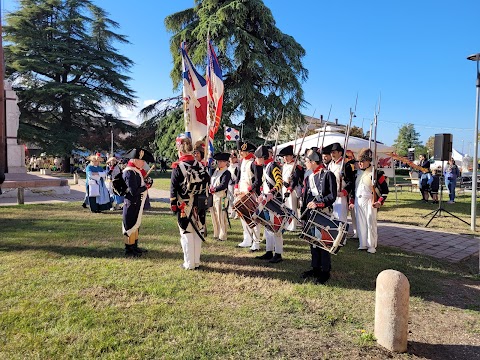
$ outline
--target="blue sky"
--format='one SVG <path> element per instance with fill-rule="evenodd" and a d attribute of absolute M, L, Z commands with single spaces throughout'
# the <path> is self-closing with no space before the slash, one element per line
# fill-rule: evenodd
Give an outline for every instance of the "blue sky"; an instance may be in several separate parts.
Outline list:
<path fill-rule="evenodd" d="M 265 4 L 270 8 L 280 29 L 295 38 L 306 50 L 304 65 L 309 71 L 309 78 L 304 84 L 305 98 L 311 104 L 302 111 L 307 115 L 322 114 L 326 117 L 332 105 L 330 120 L 338 118 L 340 123 L 346 123 L 358 92 L 357 116 L 353 124 L 368 130 L 380 92 L 382 97 L 377 139 L 391 145 L 403 124 L 413 123 L 423 142 L 436 133 L 453 133 L 454 148 L 461 151 L 473 153 L 476 90 L 476 64 L 465 59 L 468 55 L 480 52 L 480 40 L 478 28 L 480 0 L 447 1 L 443 0 L 364 1 L 284 0 L 264 0 Z M 128 36 L 131 45 L 119 46 L 120 51 L 134 61 L 131 86 L 137 92 L 139 108 L 150 101 L 175 95 L 169 75 L 172 68 L 172 61 L 169 49 L 169 36 L 163 24 L 165 16 L 192 6 L 193 0 L 98 0 L 94 2 L 109 12 L 110 18 L 121 24 L 117 32 Z M 15 0 L 2 0 L 2 13 L 15 9 Z M 121 115 L 134 121 L 138 109 L 129 112 L 123 109 Z"/>

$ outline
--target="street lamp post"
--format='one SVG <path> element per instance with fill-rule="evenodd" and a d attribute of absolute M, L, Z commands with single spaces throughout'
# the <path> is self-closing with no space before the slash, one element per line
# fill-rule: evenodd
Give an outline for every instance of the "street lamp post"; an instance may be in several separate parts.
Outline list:
<path fill-rule="evenodd" d="M 475 119 L 474 142 L 474 147 L 472 182 L 472 188 L 471 211 L 471 228 L 474 232 L 476 230 L 476 226 L 477 190 L 477 180 L 478 158 L 478 139 L 479 117 L 480 86 L 480 69 L 479 65 L 480 59 L 480 53 L 471 55 L 466 58 L 472 61 L 476 61 L 477 67 L 476 92 L 476 106 Z"/>
<path fill-rule="evenodd" d="M 110 156 L 113 157 L 114 157 L 114 141 L 113 126 L 113 122 L 109 122 L 109 124 L 111 128 L 111 143 Z"/>

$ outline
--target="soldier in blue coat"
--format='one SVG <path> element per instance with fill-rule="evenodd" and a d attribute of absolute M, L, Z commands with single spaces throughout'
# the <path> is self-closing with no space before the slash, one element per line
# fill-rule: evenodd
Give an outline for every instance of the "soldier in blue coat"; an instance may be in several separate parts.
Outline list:
<path fill-rule="evenodd" d="M 123 172 L 122 176 L 126 184 L 127 188 L 124 201 L 122 221 L 123 234 L 125 235 L 125 255 L 128 257 L 140 257 L 145 250 L 138 247 L 139 229 L 142 219 L 143 209 L 147 195 L 147 184 L 144 178 L 144 172 L 143 168 L 146 162 L 154 162 L 154 158 L 152 154 L 146 150 L 138 148 L 130 151 L 126 156 L 130 160 Z"/>
<path fill-rule="evenodd" d="M 302 220 L 309 220 L 311 210 L 316 209 L 327 214 L 331 214 L 332 210 L 332 206 L 337 196 L 337 185 L 335 175 L 330 171 L 325 168 L 317 151 L 309 150 L 306 155 L 305 164 L 307 169 L 312 171 L 305 180 L 302 207 L 302 214 L 305 214 Z M 331 265 L 331 256 L 329 252 L 317 246 L 310 245 L 312 259 L 311 263 L 312 269 L 304 272 L 302 278 L 312 277 L 316 278 L 315 282 L 318 284 L 325 284 L 330 277 Z M 316 233 L 311 235 L 323 236 L 321 232 Z"/>

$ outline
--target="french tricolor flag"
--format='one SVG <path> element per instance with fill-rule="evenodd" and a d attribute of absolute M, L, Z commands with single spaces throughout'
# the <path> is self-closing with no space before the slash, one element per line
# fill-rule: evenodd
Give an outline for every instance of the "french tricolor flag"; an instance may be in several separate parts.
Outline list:
<path fill-rule="evenodd" d="M 193 144 L 194 143 L 199 140 L 204 139 L 207 134 L 207 85 L 206 81 L 196 70 L 189 57 L 185 48 L 185 44 L 183 41 L 181 45 L 182 62 L 183 94 L 185 129 L 185 134 L 192 139 Z"/>
<path fill-rule="evenodd" d="M 208 48 L 208 59 L 207 74 L 206 78 L 207 82 L 207 101 L 208 105 L 207 112 L 207 117 L 209 133 L 209 157 L 213 156 L 213 140 L 216 133 L 217 133 L 220 126 L 223 102 L 224 88 L 222 71 L 213 47 L 211 42 L 208 38 L 207 42 Z"/>

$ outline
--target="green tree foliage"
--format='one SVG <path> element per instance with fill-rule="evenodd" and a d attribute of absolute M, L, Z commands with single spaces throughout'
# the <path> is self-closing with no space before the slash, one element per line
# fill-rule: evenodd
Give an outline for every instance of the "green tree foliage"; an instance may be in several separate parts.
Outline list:
<path fill-rule="evenodd" d="M 393 145 L 395 148 L 398 155 L 405 156 L 408 154 L 408 148 L 416 148 L 422 146 L 421 142 L 419 140 L 420 135 L 415 129 L 413 124 L 407 123 L 400 128 L 398 135 Z M 423 151 L 420 148 L 419 151 Z M 417 154 L 417 150 L 415 153 Z"/>
<path fill-rule="evenodd" d="M 434 154 L 434 150 L 435 136 L 430 136 L 427 140 L 425 144 L 425 147 L 427 151 L 430 155 Z"/>
<path fill-rule="evenodd" d="M 305 103 L 301 82 L 307 80 L 308 72 L 303 66 L 302 59 L 306 52 L 292 37 L 283 33 L 277 28 L 271 10 L 260 0 L 195 0 L 195 7 L 170 15 L 165 20 L 166 29 L 172 33 L 170 50 L 173 56 L 173 68 L 171 75 L 175 89 L 181 86 L 181 58 L 179 47 L 182 41 L 187 41 L 189 54 L 195 64 L 202 68 L 206 66 L 206 41 L 208 33 L 218 50 L 217 55 L 223 71 L 225 91 L 222 119 L 240 118 L 244 126 L 244 138 L 254 140 L 259 134 L 267 134 L 279 111 L 285 108 L 285 118 L 292 122 L 302 119 L 300 109 Z"/>
<path fill-rule="evenodd" d="M 176 158 L 177 154 L 175 146 L 175 138 L 182 132 L 184 132 L 183 111 L 182 100 L 181 96 L 178 96 L 165 99 L 161 99 L 147 106 L 141 110 L 139 116 L 145 120 L 140 127 L 128 140 L 134 148 L 134 142 L 145 144 L 144 146 L 149 149 L 158 157 L 166 157 L 172 160 Z"/>
<path fill-rule="evenodd" d="M 363 129 L 360 127 L 356 126 L 352 126 L 349 132 L 349 135 L 355 137 L 366 139 L 368 139 L 368 135 L 367 138 L 365 133 L 364 135 Z"/>
<path fill-rule="evenodd" d="M 20 100 L 20 137 L 24 140 L 36 143 L 49 153 L 67 156 L 80 145 L 80 140 L 85 137 L 94 129 L 108 126 L 105 105 L 119 105 L 132 106 L 134 102 L 133 92 L 127 84 L 129 77 L 125 74 L 133 63 L 128 58 L 119 54 L 113 44 L 117 42 L 128 43 L 127 38 L 112 31 L 119 26 L 115 21 L 109 19 L 106 12 L 88 0 L 20 0 L 20 9 L 7 15 L 4 29 L 6 42 L 5 51 L 6 73 L 14 83 Z"/>
<path fill-rule="evenodd" d="M 157 156 L 169 159 L 174 162 L 178 158 L 178 154 L 175 145 L 175 140 L 179 133 L 178 129 L 183 126 L 183 107 L 178 107 L 178 108 L 168 113 L 162 120 L 158 122 L 157 133 L 157 139 L 156 143 L 157 147 Z"/>

